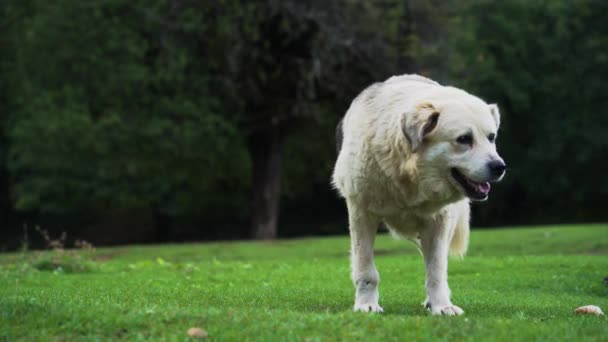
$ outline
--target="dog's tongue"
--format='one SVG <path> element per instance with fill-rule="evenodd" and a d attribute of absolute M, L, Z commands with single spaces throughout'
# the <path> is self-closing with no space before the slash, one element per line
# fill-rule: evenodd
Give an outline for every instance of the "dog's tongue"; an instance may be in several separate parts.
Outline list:
<path fill-rule="evenodd" d="M 482 183 L 475 182 L 471 180 L 467 180 L 469 185 L 470 185 L 479 193 L 487 195 L 489 192 L 491 188 L 491 186 L 489 182 L 480 182 Z"/>
<path fill-rule="evenodd" d="M 482 193 L 486 194 L 490 192 L 491 187 L 490 183 L 486 182 L 482 183 L 477 183 L 476 186 L 477 190 Z"/>

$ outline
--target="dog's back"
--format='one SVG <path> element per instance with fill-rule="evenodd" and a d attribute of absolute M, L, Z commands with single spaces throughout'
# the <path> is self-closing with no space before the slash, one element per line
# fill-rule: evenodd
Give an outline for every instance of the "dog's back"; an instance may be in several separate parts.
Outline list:
<path fill-rule="evenodd" d="M 400 165 L 390 165 L 391 170 L 382 170 L 371 161 L 376 160 L 381 164 L 384 158 L 381 154 L 389 148 L 394 151 L 398 150 L 402 153 L 406 153 L 401 130 L 400 118 L 402 108 L 407 106 L 408 101 L 413 101 L 419 93 L 427 91 L 432 88 L 441 87 L 438 83 L 422 76 L 414 75 L 392 76 L 384 82 L 374 83 L 361 92 L 352 102 L 346 114 L 338 124 L 336 128 L 336 147 L 338 155 L 332 181 L 335 187 L 343 197 L 354 196 L 365 196 L 365 190 L 369 189 L 373 192 L 379 191 L 381 187 L 372 180 L 379 180 L 397 171 Z M 386 146 L 389 141 L 393 142 L 399 146 Z M 363 182 L 359 182 L 363 178 L 367 179 Z"/>

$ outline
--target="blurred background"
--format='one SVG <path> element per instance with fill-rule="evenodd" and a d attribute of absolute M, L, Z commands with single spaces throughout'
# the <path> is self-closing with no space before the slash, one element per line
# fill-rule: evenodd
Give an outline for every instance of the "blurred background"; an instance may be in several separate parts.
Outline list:
<path fill-rule="evenodd" d="M 354 97 L 368 85 L 396 74 L 417 73 L 446 84 L 463 88 L 502 108 L 502 125 L 497 144 L 510 169 L 504 182 L 495 186 L 489 201 L 472 206 L 475 227 L 606 221 L 608 134 L 608 92 L 608 2 L 597 0 L 431 0 L 333 1 L 153 0 L 1 0 L 0 11 L 0 250 L 16 249 L 25 238 L 36 245 L 34 230 L 37 226 L 55 233 L 65 231 L 69 238 L 83 238 L 97 245 L 199 240 L 291 237 L 348 233 L 345 207 L 329 183 L 335 156 L 334 128 Z"/>

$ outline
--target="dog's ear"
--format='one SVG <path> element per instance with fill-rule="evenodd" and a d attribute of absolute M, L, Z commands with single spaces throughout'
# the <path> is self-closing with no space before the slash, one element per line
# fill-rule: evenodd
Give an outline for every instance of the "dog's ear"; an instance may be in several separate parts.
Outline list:
<path fill-rule="evenodd" d="M 497 104 L 489 104 L 489 106 L 490 112 L 492 116 L 496 123 L 496 127 L 499 128 L 500 124 L 500 113 Z"/>
<path fill-rule="evenodd" d="M 422 144 L 424 138 L 434 130 L 437 124 L 440 113 L 431 103 L 423 102 L 415 107 L 414 111 L 410 113 L 405 113 L 402 118 L 401 127 L 404 135 L 410 144 L 412 152 L 416 152 Z"/>

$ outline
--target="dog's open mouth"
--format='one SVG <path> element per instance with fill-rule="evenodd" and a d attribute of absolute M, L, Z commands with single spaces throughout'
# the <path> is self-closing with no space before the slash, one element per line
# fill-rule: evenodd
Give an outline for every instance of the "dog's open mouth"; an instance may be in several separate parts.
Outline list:
<path fill-rule="evenodd" d="M 466 177 L 456 168 L 452 168 L 451 171 L 452 176 L 460 186 L 465 190 L 466 196 L 472 199 L 477 200 L 484 200 L 488 195 L 490 191 L 491 187 L 490 182 L 476 182 L 471 180 Z"/>

